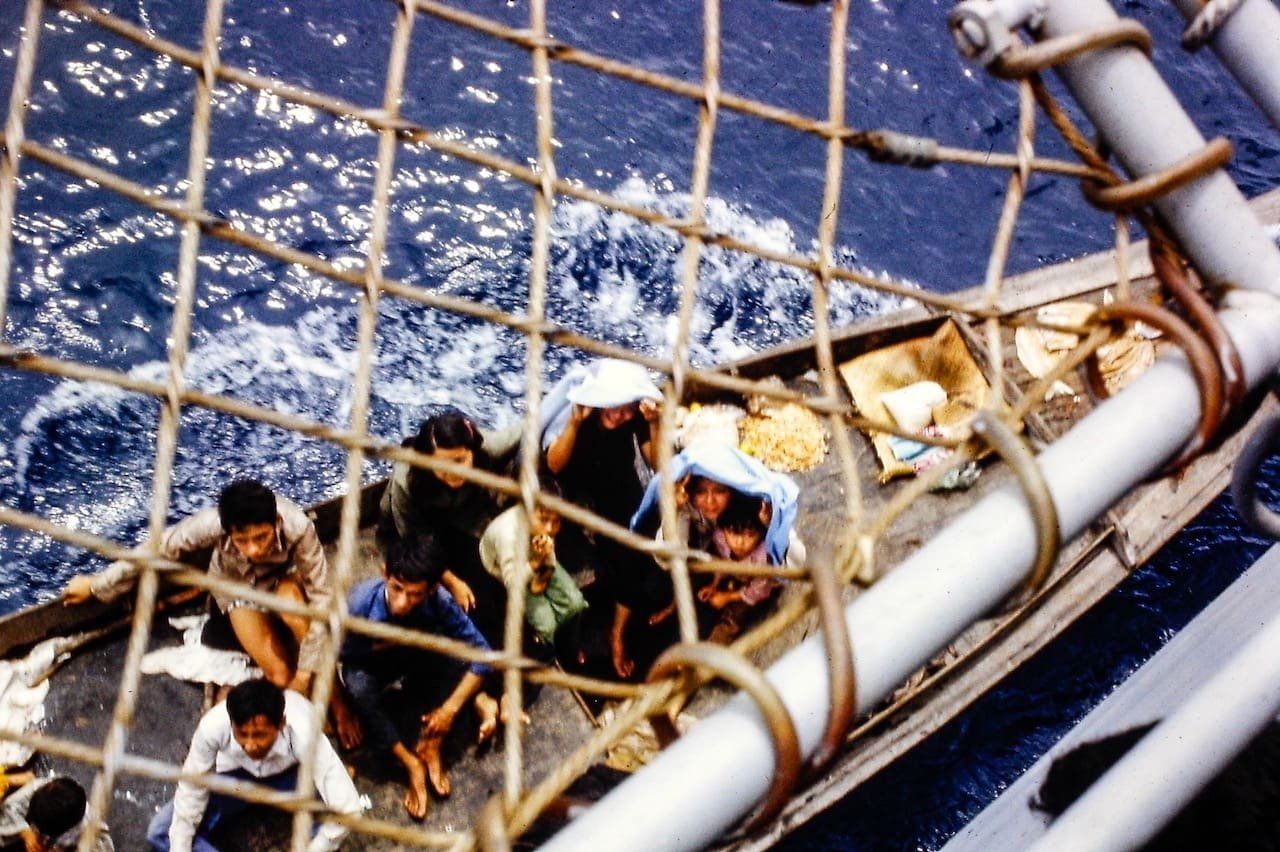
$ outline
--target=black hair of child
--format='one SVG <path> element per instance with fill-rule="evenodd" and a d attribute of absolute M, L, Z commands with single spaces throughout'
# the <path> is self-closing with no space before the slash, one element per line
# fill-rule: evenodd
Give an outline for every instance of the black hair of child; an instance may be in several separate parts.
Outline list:
<path fill-rule="evenodd" d="M 720 529 L 734 531 L 753 531 L 763 534 L 767 528 L 760 518 L 761 498 L 742 494 L 735 491 L 731 495 L 729 502 L 718 518 L 716 524 Z"/>
<path fill-rule="evenodd" d="M 34 792 L 28 805 L 26 817 L 27 824 L 48 838 L 57 838 L 81 822 L 85 812 L 87 800 L 85 791 L 76 781 L 67 777 L 55 777 Z"/>
<path fill-rule="evenodd" d="M 447 567 L 447 553 L 439 538 L 429 533 L 419 533 L 391 542 L 386 549 L 384 557 L 387 576 L 409 583 L 425 582 L 433 586 L 439 582 Z"/>
<path fill-rule="evenodd" d="M 233 482 L 224 488 L 220 494 L 218 502 L 219 516 L 223 530 L 227 533 L 246 526 L 263 523 L 275 524 L 277 517 L 276 496 L 272 490 L 256 480 L 242 479 Z"/>
<path fill-rule="evenodd" d="M 282 689 L 263 678 L 257 678 L 240 683 L 231 689 L 226 698 L 226 709 L 233 725 L 240 726 L 261 715 L 278 725 L 284 721 L 285 697 Z"/>

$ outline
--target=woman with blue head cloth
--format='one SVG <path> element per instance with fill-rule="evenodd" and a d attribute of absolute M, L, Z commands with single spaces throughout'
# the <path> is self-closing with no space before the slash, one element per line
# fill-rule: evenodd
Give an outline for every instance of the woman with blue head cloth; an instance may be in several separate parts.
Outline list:
<path fill-rule="evenodd" d="M 798 509 L 798 487 L 790 477 L 772 470 L 733 446 L 712 440 L 694 441 L 673 458 L 669 469 L 661 475 L 674 481 L 683 539 L 690 548 L 709 552 L 721 559 L 802 568 L 806 559 L 805 547 L 794 530 Z M 713 578 L 695 578 L 704 624 L 714 641 L 727 641 L 739 632 L 745 619 L 759 611 L 753 609 L 770 598 L 780 583 L 770 578 L 760 577 L 744 582 L 718 574 Z M 660 478 L 651 480 L 630 525 L 639 532 L 656 530 Z M 747 532 L 754 534 L 755 542 L 742 553 L 733 545 Z M 671 605 L 650 620 L 657 623 L 671 613 Z"/>
<path fill-rule="evenodd" d="M 652 470 L 658 438 L 662 394 L 642 365 L 615 359 L 602 359 L 588 365 L 574 367 L 548 394 L 542 405 L 542 462 L 559 485 L 565 498 L 625 528 L 639 503 Z M 625 635 L 632 611 L 651 612 L 661 601 L 655 600 L 653 562 L 604 536 L 585 536 L 592 543 L 586 555 L 616 609 L 610 631 L 610 656 L 617 676 L 631 678 L 636 668 L 626 650 Z"/>

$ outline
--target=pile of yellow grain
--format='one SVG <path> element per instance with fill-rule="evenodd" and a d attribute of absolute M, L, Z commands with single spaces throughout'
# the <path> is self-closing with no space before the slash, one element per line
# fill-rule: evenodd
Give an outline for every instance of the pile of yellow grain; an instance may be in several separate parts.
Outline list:
<path fill-rule="evenodd" d="M 752 412 L 739 422 L 740 448 L 772 469 L 784 472 L 805 471 L 817 466 L 826 455 L 829 437 L 819 418 L 810 410 L 796 403 L 769 400 L 763 404 L 750 405 Z"/>

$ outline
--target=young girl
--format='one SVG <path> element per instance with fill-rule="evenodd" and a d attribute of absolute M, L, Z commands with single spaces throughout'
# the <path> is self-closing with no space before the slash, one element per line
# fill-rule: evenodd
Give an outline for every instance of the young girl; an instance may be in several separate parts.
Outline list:
<path fill-rule="evenodd" d="M 717 572 L 711 582 L 698 591 L 698 598 L 718 614 L 708 640 L 726 645 L 739 635 L 748 622 L 756 620 L 761 611 L 757 607 L 769 600 L 784 583 L 780 579 L 767 576 L 737 577 Z M 765 540 L 767 526 L 762 517 L 761 499 L 735 494 L 719 517 L 712 538 L 713 552 L 717 557 L 745 564 L 770 565 Z"/>

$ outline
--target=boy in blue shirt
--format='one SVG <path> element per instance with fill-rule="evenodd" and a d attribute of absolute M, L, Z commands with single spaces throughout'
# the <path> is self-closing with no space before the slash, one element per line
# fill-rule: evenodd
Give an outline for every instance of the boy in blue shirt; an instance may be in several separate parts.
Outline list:
<path fill-rule="evenodd" d="M 342 678 L 357 719 L 339 719 L 339 725 L 358 725 L 363 731 L 338 731 L 343 743 L 359 742 L 365 733 L 370 747 L 389 750 L 406 769 L 409 789 L 403 802 L 411 817 L 422 819 L 428 809 L 427 780 L 438 795 L 447 796 L 451 787 L 441 759 L 441 746 L 459 712 L 473 697 L 480 717 L 480 734 L 483 739 L 496 728 L 497 701 L 479 691 L 491 669 L 481 662 L 466 666 L 449 695 L 439 706 L 422 714 L 420 731 L 415 746 L 408 747 L 383 694 L 396 682 L 416 677 L 439 683 L 442 679 L 457 677 L 462 666 L 454 660 L 429 652 L 352 632 L 348 633 L 341 652 Z M 351 591 L 348 604 L 350 615 L 457 640 L 481 650 L 490 650 L 485 638 L 440 583 L 446 564 L 444 549 L 432 535 L 420 535 L 393 542 L 386 550 L 382 578 L 362 582 Z"/>

